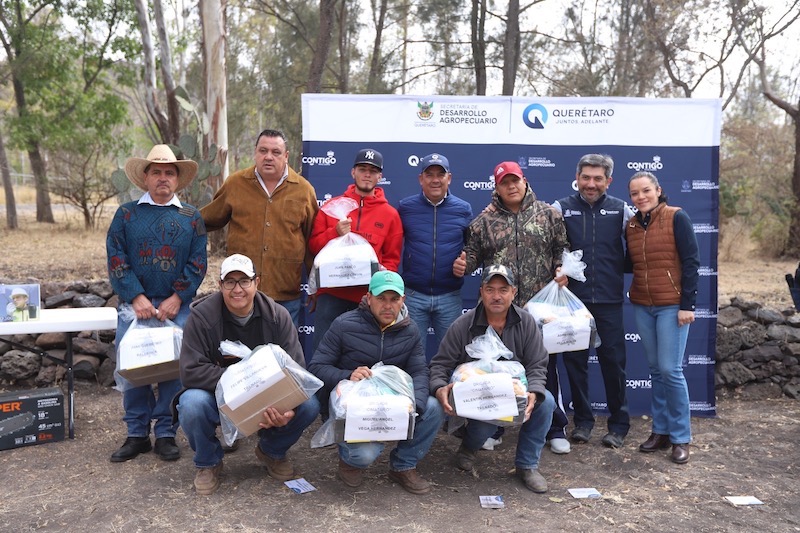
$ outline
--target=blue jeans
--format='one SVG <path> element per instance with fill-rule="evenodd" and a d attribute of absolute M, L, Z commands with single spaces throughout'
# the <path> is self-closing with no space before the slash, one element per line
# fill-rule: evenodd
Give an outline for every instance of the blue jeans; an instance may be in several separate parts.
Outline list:
<path fill-rule="evenodd" d="M 403 471 L 416 468 L 418 461 L 424 457 L 430 448 L 442 423 L 443 417 L 443 409 L 436 398 L 429 396 L 426 405 L 425 412 L 416 418 L 413 436 L 412 440 L 399 441 L 390 454 L 390 469 L 396 471 Z M 366 442 L 362 443 L 339 443 L 339 455 L 342 460 L 349 465 L 358 468 L 366 468 L 374 462 L 384 449 L 384 442 Z"/>
<path fill-rule="evenodd" d="M 295 327 L 299 326 L 300 311 L 302 306 L 301 297 L 296 298 L 296 299 L 280 301 L 275 301 L 280 305 L 285 308 L 289 312 Z"/>
<path fill-rule="evenodd" d="M 127 437 L 149 437 L 151 420 L 155 419 L 154 432 L 156 438 L 175 437 L 178 426 L 172 422 L 171 404 L 172 400 L 182 387 L 179 379 L 158 383 L 158 393 L 157 398 L 153 385 L 147 385 L 129 388 L 123 392 L 123 406 L 125 413 L 122 420 L 127 424 Z M 183 302 L 177 316 L 172 321 L 180 327 L 184 326 L 190 313 L 189 302 Z M 118 318 L 118 324 L 115 336 L 115 346 L 119 346 L 120 341 L 132 323 Z M 157 308 L 163 299 L 151 299 L 152 304 Z"/>
<path fill-rule="evenodd" d="M 197 468 L 207 468 L 221 463 L 224 453 L 221 444 L 216 436 L 216 428 L 220 422 L 218 409 L 214 393 L 201 389 L 188 389 L 181 395 L 177 406 L 180 424 L 194 453 L 194 463 Z M 316 397 L 312 397 L 294 409 L 295 415 L 286 426 L 278 428 L 262 429 L 258 430 L 259 440 L 259 448 L 268 456 L 278 459 L 284 458 L 289 448 L 298 441 L 302 433 L 315 419 L 319 412 L 319 404 Z"/>
<path fill-rule="evenodd" d="M 422 340 L 423 346 L 427 345 L 427 337 L 429 325 L 433 327 L 436 340 L 436 347 L 440 344 L 448 328 L 462 314 L 463 304 L 460 290 L 438 295 L 428 295 L 408 288 L 405 292 L 406 298 L 405 302 L 412 320 L 417 324 Z M 435 354 L 426 354 L 429 361 Z"/>
<path fill-rule="evenodd" d="M 679 327 L 677 318 L 679 305 L 661 306 L 650 306 L 634 305 L 635 320 L 648 361 L 652 385 L 652 395 L 651 406 L 653 421 L 652 432 L 662 435 L 669 435 L 672 444 L 682 444 L 691 442 L 690 410 L 688 388 L 683 371 L 683 359 L 689 331 L 689 324 Z"/>
<path fill-rule="evenodd" d="M 587 308 L 594 318 L 601 343 L 596 352 L 603 380 L 607 404 L 610 415 L 607 422 L 608 431 L 624 436 L 629 432 L 630 420 L 626 398 L 626 356 L 622 304 L 586 304 Z M 563 359 L 569 381 L 574 412 L 573 421 L 575 426 L 592 429 L 594 425 L 594 418 L 589 397 L 588 364 L 590 350 L 563 353 Z"/>
<path fill-rule="evenodd" d="M 515 466 L 521 469 L 537 469 L 541 452 L 544 446 L 547 433 L 551 423 L 555 402 L 551 393 L 546 390 L 543 401 L 537 401 L 529 419 L 520 427 L 515 458 Z M 472 451 L 477 451 L 482 447 L 487 438 L 491 437 L 497 430 L 498 426 L 489 423 L 473 420 L 468 420 L 465 429 L 465 435 L 463 441 L 463 446 Z"/>

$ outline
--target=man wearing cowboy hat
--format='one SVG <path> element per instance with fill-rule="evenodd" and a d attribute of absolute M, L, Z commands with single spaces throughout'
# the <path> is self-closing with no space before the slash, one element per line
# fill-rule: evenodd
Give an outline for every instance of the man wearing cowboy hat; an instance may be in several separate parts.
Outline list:
<path fill-rule="evenodd" d="M 207 266 L 207 238 L 204 223 L 196 207 L 181 203 L 175 193 L 189 185 L 196 175 L 198 167 L 194 161 L 178 160 L 167 145 L 155 145 L 146 158 L 129 158 L 125 165 L 125 172 L 130 181 L 145 192 L 141 199 L 121 205 L 115 214 L 107 235 L 108 270 L 111 284 L 121 303 L 130 304 L 138 320 L 151 319 L 170 320 L 182 327 L 189 314 L 189 305 L 205 275 Z M 163 460 L 177 460 L 180 454 L 175 442 L 177 424 L 173 424 L 170 406 L 172 399 L 181 387 L 180 380 L 176 379 L 159 383 L 157 398 L 152 385 L 136 387 L 124 384 L 123 406 L 125 411 L 123 419 L 127 425 L 127 438 L 121 448 L 112 454 L 111 462 L 126 461 L 151 450 L 150 431 L 151 420 L 155 419 L 155 452 Z M 119 318 L 115 342 L 117 346 L 131 323 Z"/>

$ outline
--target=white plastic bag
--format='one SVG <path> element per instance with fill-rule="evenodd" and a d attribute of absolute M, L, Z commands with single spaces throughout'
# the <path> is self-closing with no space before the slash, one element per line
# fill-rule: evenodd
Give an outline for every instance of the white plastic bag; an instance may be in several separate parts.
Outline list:
<path fill-rule="evenodd" d="M 583 251 L 581 250 L 575 250 L 570 252 L 568 249 L 564 249 L 562 256 L 562 264 L 560 268 L 560 273 L 582 282 L 586 282 L 585 271 L 587 266 L 586 263 L 582 261 Z"/>
<path fill-rule="evenodd" d="M 215 395 L 219 411 L 223 439 L 229 447 L 234 441 L 247 435 L 237 427 L 222 408 L 227 404 L 232 409 L 240 406 L 285 376 L 284 369 L 302 391 L 306 398 L 310 398 L 323 386 L 323 382 L 296 363 L 279 345 L 274 344 L 260 345 L 245 355 L 242 350 L 243 344 L 225 340 L 220 344 L 220 351 L 234 355 L 243 355 L 242 360 L 226 368 L 215 389 Z M 260 417 L 263 411 L 268 405 L 259 408 L 256 416 Z M 237 397 L 231 396 L 237 392 Z"/>
<path fill-rule="evenodd" d="M 595 321 L 593 317 L 581 300 L 565 287 L 561 287 L 554 281 L 552 281 L 529 300 L 524 309 L 533 315 L 542 333 L 544 346 L 550 354 L 584 350 L 600 346 L 601 341 L 597 333 Z"/>
<path fill-rule="evenodd" d="M 374 249 L 366 239 L 354 232 L 350 232 L 328 242 L 316 256 L 308 280 L 308 294 L 315 294 L 320 287 L 342 287 L 368 285 L 372 274 L 379 270 L 379 263 Z M 358 208 L 358 203 L 350 197 L 338 197 L 331 200 L 322 206 L 321 210 L 329 216 L 338 220 L 346 219 L 348 214 Z"/>
<path fill-rule="evenodd" d="M 379 434 L 378 438 L 372 440 L 405 440 L 413 435 L 413 421 L 416 415 L 413 379 L 399 367 L 378 362 L 371 368 L 372 376 L 359 381 L 341 380 L 330 394 L 330 417 L 320 428 L 311 439 L 311 448 L 323 447 L 346 440 L 347 434 L 348 406 L 355 406 L 361 409 L 380 402 L 379 397 L 388 397 L 395 415 L 399 409 L 403 414 L 408 413 L 408 425 L 400 429 L 400 433 L 405 432 L 406 436 L 402 438 L 393 438 L 388 432 L 372 430 L 370 434 Z M 386 405 L 376 406 L 376 409 L 385 409 Z"/>
<path fill-rule="evenodd" d="M 449 381 L 454 384 L 449 401 L 459 415 L 451 418 L 448 424 L 448 431 L 453 431 L 464 424 L 464 417 L 489 422 L 501 427 L 522 424 L 527 402 L 528 383 L 524 366 L 518 361 L 500 360 L 513 358 L 513 354 L 504 344 L 493 328 L 489 325 L 485 334 L 474 338 L 465 348 L 468 355 L 477 360 L 464 363 L 456 367 Z M 508 411 L 497 417 L 493 416 L 502 412 L 504 409 Z M 460 412 L 456 402 L 463 406 Z M 472 410 L 472 405 L 479 406 Z M 460 399 L 468 400 L 459 403 Z M 466 413 L 471 416 L 460 416 Z"/>
<path fill-rule="evenodd" d="M 132 323 L 116 347 L 115 389 L 123 392 L 135 387 L 179 378 L 178 364 L 182 342 L 183 330 L 170 320 L 162 321 L 156 318 L 138 320 L 131 305 L 121 304 L 118 311 L 121 320 Z"/>

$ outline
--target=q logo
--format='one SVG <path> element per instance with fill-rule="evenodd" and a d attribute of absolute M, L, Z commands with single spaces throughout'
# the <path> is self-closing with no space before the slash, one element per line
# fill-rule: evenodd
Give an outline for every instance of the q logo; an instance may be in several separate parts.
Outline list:
<path fill-rule="evenodd" d="M 524 109 L 522 117 L 524 122 L 529 128 L 536 129 L 544 129 L 544 125 L 548 119 L 548 113 L 546 109 L 543 105 L 536 103 L 538 104 L 531 104 Z M 533 120 L 531 120 L 531 115 L 533 114 Z M 538 113 L 534 113 L 535 110 Z"/>

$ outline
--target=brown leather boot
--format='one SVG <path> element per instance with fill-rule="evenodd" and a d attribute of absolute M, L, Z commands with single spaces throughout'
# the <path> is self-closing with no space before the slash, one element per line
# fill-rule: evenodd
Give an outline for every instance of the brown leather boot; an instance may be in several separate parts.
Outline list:
<path fill-rule="evenodd" d="M 340 458 L 339 461 L 339 465 L 337 473 L 337 477 L 347 486 L 351 488 L 357 488 L 363 484 L 363 469 L 349 465 Z"/>
<path fill-rule="evenodd" d="M 639 451 L 649 453 L 668 448 L 670 444 L 669 436 L 655 433 L 652 433 L 647 440 L 639 446 Z"/>
<path fill-rule="evenodd" d="M 392 481 L 400 484 L 402 488 L 411 493 L 419 495 L 429 493 L 431 489 L 430 483 L 422 478 L 414 468 L 409 470 L 400 471 L 390 470 L 388 473 L 388 478 Z"/>

